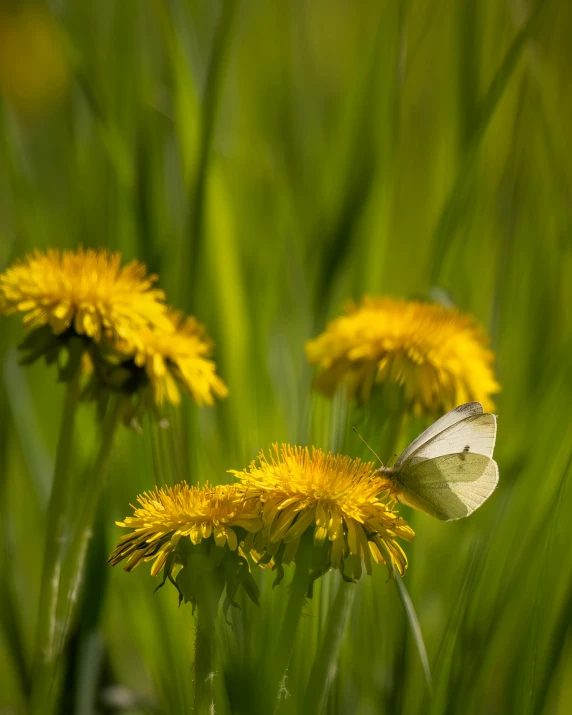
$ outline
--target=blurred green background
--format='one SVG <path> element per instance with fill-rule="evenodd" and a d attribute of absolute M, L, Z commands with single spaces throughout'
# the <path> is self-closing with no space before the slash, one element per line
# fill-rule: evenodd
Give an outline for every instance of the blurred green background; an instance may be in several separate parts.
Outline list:
<path fill-rule="evenodd" d="M 121 430 L 91 546 L 78 619 L 67 653 L 62 713 L 191 713 L 193 617 L 168 586 L 153 596 L 154 581 L 145 566 L 128 575 L 105 562 L 121 531 L 113 523 L 128 514 L 137 494 L 157 483 L 231 481 L 225 470 L 244 468 L 259 449 L 281 440 L 367 455 L 349 431 L 344 406 L 313 395 L 303 347 L 348 300 L 367 294 L 449 300 L 487 326 L 497 357 L 500 485 L 493 497 L 471 518 L 447 525 L 402 508 L 416 532 L 405 582 L 417 610 L 433 674 L 433 695 L 429 696 L 417 651 L 394 586 L 381 566 L 360 582 L 324 713 L 568 713 L 572 711 L 572 555 L 570 544 L 572 265 L 571 237 L 572 4 L 553 0 L 416 0 L 203 1 L 187 0 L 59 0 L 46 6 L 0 2 L 0 268 L 34 248 L 87 246 L 113 249 L 146 262 L 174 305 L 198 316 L 216 342 L 215 358 L 231 396 L 214 408 L 166 410 L 172 429 L 163 432 L 148 420 L 142 434 Z M 1 524 L 0 635 L 1 713 L 26 713 L 27 674 L 32 660 L 44 537 L 44 520 L 63 394 L 53 367 L 18 368 L 16 347 L 24 332 L 17 317 L 1 324 L 0 516 Z M 288 591 L 287 582 L 272 591 L 272 574 L 260 573 L 261 609 L 244 602 L 232 629 L 220 619 L 216 713 L 251 713 L 263 687 L 255 663 L 269 650 Z M 278 713 L 301 712 L 308 675 L 340 576 L 333 572 L 322 578 L 305 610 L 287 680 L 289 696 Z M 78 490 L 99 434 L 92 406 L 84 406 L 76 452 Z"/>

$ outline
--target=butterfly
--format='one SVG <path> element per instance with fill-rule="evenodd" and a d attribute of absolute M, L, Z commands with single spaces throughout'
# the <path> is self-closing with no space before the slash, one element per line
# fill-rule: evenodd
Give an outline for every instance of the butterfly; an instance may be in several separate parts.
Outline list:
<path fill-rule="evenodd" d="M 400 502 L 442 520 L 455 520 L 468 516 L 485 502 L 495 489 L 499 480 L 498 466 L 492 458 L 496 437 L 497 421 L 496 415 L 485 413 L 480 402 L 469 402 L 455 408 L 436 421 L 409 445 L 401 454 L 392 468 L 380 467 L 376 473 L 386 476 L 392 484 L 392 491 Z"/>

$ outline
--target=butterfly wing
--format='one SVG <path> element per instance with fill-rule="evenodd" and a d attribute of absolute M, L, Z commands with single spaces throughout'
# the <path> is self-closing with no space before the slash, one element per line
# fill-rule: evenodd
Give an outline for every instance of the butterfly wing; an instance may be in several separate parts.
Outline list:
<path fill-rule="evenodd" d="M 448 521 L 466 517 L 483 504 L 496 488 L 498 481 L 498 467 L 495 461 L 482 454 L 461 452 L 454 454 L 448 454 L 417 462 L 409 461 L 395 474 L 395 479 L 400 489 L 397 495 L 400 501 L 437 518 Z"/>
<path fill-rule="evenodd" d="M 450 411 L 435 422 L 417 437 L 402 453 L 399 457 L 394 466 L 398 468 L 420 447 L 440 433 L 467 418 L 474 415 L 483 415 L 483 408 L 480 402 L 470 402 L 459 406 Z"/>
<path fill-rule="evenodd" d="M 497 422 L 496 415 L 486 413 L 471 415 L 443 430 L 422 444 L 410 454 L 402 465 L 415 463 L 424 460 L 429 460 L 444 455 L 459 453 L 476 453 L 491 458 L 496 440 Z"/>

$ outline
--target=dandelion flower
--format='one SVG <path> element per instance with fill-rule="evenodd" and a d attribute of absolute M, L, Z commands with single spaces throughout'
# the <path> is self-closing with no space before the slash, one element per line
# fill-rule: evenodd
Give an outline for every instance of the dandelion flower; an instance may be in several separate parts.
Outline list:
<path fill-rule="evenodd" d="M 213 405 L 215 397 L 224 398 L 228 393 L 226 386 L 216 373 L 216 364 L 209 357 L 212 351 L 213 343 L 207 336 L 201 323 L 193 317 L 185 317 L 180 313 L 172 311 L 168 314 L 171 322 L 171 329 L 165 332 L 160 330 L 144 330 L 140 332 L 141 344 L 134 357 L 134 368 L 144 369 L 144 378 L 152 387 L 155 403 L 161 405 L 166 399 L 176 405 L 180 402 L 179 386 L 189 393 L 198 405 Z"/>
<path fill-rule="evenodd" d="M 167 314 L 163 291 L 153 287 L 157 276 L 147 274 L 143 264 L 134 260 L 121 268 L 121 254 L 80 248 L 76 251 L 49 250 L 45 253 L 35 251 L 0 274 L 0 310 L 5 314 L 23 313 L 25 325 L 32 327 L 48 326 L 55 336 L 66 336 L 70 333 L 99 341 L 105 331 L 114 338 L 119 338 L 132 350 L 142 348 L 138 332 L 146 328 L 158 327 L 166 331 L 173 329 Z"/>
<path fill-rule="evenodd" d="M 130 571 L 142 561 L 155 560 L 150 572 L 155 576 L 163 567 L 169 555 L 176 552 L 180 540 L 187 536 L 193 545 L 200 544 L 203 539 L 208 539 L 212 536 L 217 547 L 227 545 L 234 551 L 238 548 L 237 527 L 255 533 L 262 525 L 260 518 L 260 505 L 256 500 L 246 499 L 236 485 L 206 486 L 202 488 L 190 486 L 184 482 L 173 487 L 157 488 L 151 492 L 145 492 L 137 498 L 140 507 L 134 507 L 134 515 L 117 524 L 122 527 L 131 528 L 133 532 L 122 537 L 109 559 L 112 566 L 127 558 L 125 570 Z"/>
<path fill-rule="evenodd" d="M 163 291 L 155 287 L 156 275 L 148 275 L 144 264 L 134 261 L 122 267 L 120 253 L 80 249 L 76 251 L 49 250 L 45 253 L 37 251 L 11 266 L 0 277 L 0 314 L 22 313 L 25 325 L 34 328 L 20 347 L 26 352 L 25 363 L 44 355 L 48 363 L 53 362 L 73 338 L 81 338 L 82 371 L 91 376 L 82 397 L 97 401 L 103 408 L 113 392 L 126 395 L 122 410 L 125 423 L 136 424 L 138 415 L 147 409 L 159 406 L 166 400 L 176 405 L 180 402 L 180 386 L 189 393 L 198 405 L 213 405 L 215 397 L 226 397 L 227 388 L 216 373 L 216 365 L 209 357 L 213 346 L 200 323 L 193 317 L 186 317 L 168 308 Z M 65 368 L 60 378 L 67 379 Z"/>
<path fill-rule="evenodd" d="M 459 404 L 470 401 L 480 401 L 485 411 L 493 409 L 491 395 L 500 391 L 491 366 L 495 356 L 489 348 L 486 334 L 471 316 L 436 304 L 392 299 L 365 297 L 359 305 L 349 304 L 346 314 L 331 321 L 323 334 L 305 344 L 309 363 L 320 366 L 315 387 L 330 397 L 341 384 L 347 388 L 349 396 L 364 402 L 368 400 L 374 386 L 384 383 L 395 383 L 403 388 L 406 402 L 419 415 L 441 414 Z"/>
<path fill-rule="evenodd" d="M 244 586 L 251 598 L 256 588 L 252 578 L 247 578 L 248 568 L 243 549 L 243 542 L 248 533 L 254 533 L 262 527 L 259 500 L 245 499 L 242 491 L 237 485 L 189 486 L 184 482 L 173 487 L 157 488 L 138 497 L 139 507 L 134 507 L 134 515 L 116 524 L 134 531 L 123 536 L 109 558 L 110 564 L 115 565 L 125 560 L 125 570 L 130 571 L 142 562 L 152 562 L 151 573 L 154 577 L 164 568 L 163 584 L 168 577 L 175 584 L 184 598 L 196 604 L 206 572 L 220 571 L 227 588 L 227 598 L 231 601 L 239 586 Z M 174 582 L 172 572 L 175 567 L 182 567 Z"/>
<path fill-rule="evenodd" d="M 293 560 L 301 538 L 308 528 L 312 528 L 314 545 L 322 548 L 324 570 L 330 567 L 339 568 L 345 574 L 344 561 L 349 560 L 352 564 L 354 578 L 360 576 L 362 558 L 367 572 L 371 574 L 371 555 L 377 563 L 385 563 L 387 555 L 403 576 L 408 561 L 396 539 L 411 540 L 414 534 L 410 527 L 392 509 L 386 500 L 377 496 L 387 489 L 387 482 L 375 474 L 375 465 L 345 456 L 326 454 L 321 450 L 283 445 L 276 445 L 268 458 L 263 452 L 242 472 L 232 471 L 241 482 L 246 496 L 257 497 L 263 502 L 262 519 L 265 527 L 253 538 L 254 553 L 265 552 L 275 558 L 283 546 L 280 556 L 282 563 L 289 563 Z"/>

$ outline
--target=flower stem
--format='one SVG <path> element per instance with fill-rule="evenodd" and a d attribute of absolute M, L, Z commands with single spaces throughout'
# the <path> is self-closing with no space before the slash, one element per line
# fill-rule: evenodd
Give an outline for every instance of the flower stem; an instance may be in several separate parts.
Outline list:
<path fill-rule="evenodd" d="M 56 645 L 56 656 L 60 655 L 64 647 L 70 623 L 74 616 L 78 600 L 78 593 L 83 579 L 85 560 L 102 489 L 106 478 L 116 431 L 119 421 L 121 402 L 120 397 L 112 397 L 106 411 L 103 423 L 100 447 L 83 489 L 82 501 L 76 531 L 70 547 L 70 552 L 66 559 L 66 568 L 62 580 L 61 591 L 63 603 L 59 603 L 63 611 L 58 621 L 58 639 Z"/>
<path fill-rule="evenodd" d="M 281 628 L 277 648 L 273 658 L 269 665 L 271 676 L 268 681 L 272 689 L 270 692 L 275 700 L 267 711 L 272 713 L 282 693 L 285 673 L 290 659 L 309 584 L 309 575 L 313 543 L 311 538 L 306 538 L 306 534 L 311 537 L 308 530 L 304 536 L 296 554 L 296 566 L 294 576 L 290 588 L 289 598 Z"/>
<path fill-rule="evenodd" d="M 68 524 L 66 519 L 73 448 L 75 420 L 81 392 L 80 351 L 70 351 L 69 379 L 62 417 L 56 453 L 54 474 L 46 521 L 46 538 L 37 627 L 30 713 L 47 715 L 54 710 L 56 694 L 55 685 L 57 664 L 54 647 L 56 639 L 57 611 L 64 546 L 69 534 Z"/>
<path fill-rule="evenodd" d="M 339 585 L 334 602 L 329 613 L 324 636 L 313 664 L 304 700 L 304 712 L 308 715 L 318 715 L 322 708 L 333 677 L 336 663 L 343 640 L 349 614 L 355 597 L 357 585 L 353 583 L 348 583 L 342 580 Z"/>
<path fill-rule="evenodd" d="M 214 714 L 214 655 L 215 621 L 212 611 L 207 604 L 197 606 L 197 624 L 195 638 L 195 675 L 194 714 L 199 715 L 209 715 Z"/>
<path fill-rule="evenodd" d="M 385 425 L 382 431 L 382 443 L 380 448 L 382 459 L 391 460 L 392 456 L 398 449 L 406 412 L 406 407 L 405 398 L 402 388 L 394 386 L 388 386 L 384 393 L 386 405 Z"/>

